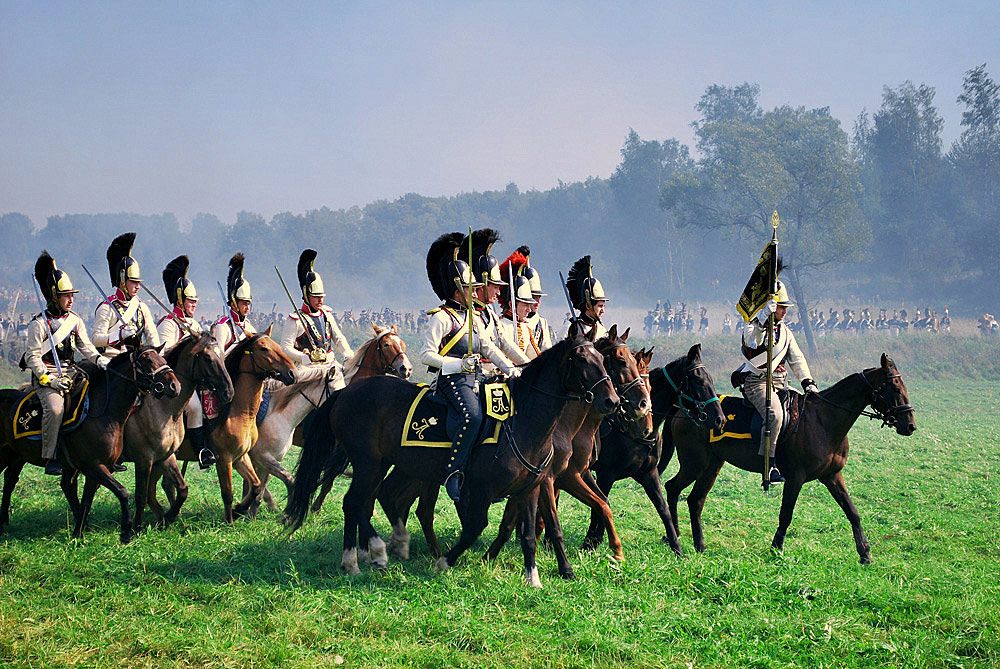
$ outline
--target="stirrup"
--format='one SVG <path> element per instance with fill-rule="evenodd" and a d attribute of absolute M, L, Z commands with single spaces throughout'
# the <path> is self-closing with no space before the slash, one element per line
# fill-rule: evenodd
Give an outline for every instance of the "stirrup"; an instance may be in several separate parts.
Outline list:
<path fill-rule="evenodd" d="M 782 474 L 777 467 L 772 466 L 769 472 L 769 482 L 772 484 L 779 484 L 784 483 L 786 479 Z"/>
<path fill-rule="evenodd" d="M 447 477 L 444 484 L 446 492 L 452 501 L 457 504 L 461 497 L 461 489 L 464 477 L 460 471 L 455 471 Z"/>
<path fill-rule="evenodd" d="M 206 470 L 216 463 L 217 459 L 214 453 L 207 447 L 199 450 L 197 458 L 199 467 L 202 470 Z"/>

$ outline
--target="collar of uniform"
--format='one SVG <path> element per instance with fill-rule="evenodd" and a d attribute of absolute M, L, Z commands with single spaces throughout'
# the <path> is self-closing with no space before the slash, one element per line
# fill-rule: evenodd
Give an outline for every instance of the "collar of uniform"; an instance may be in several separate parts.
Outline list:
<path fill-rule="evenodd" d="M 51 320 L 59 320 L 65 318 L 72 312 L 68 311 L 61 313 L 54 313 L 48 306 L 43 314 L 46 319 Z"/>
<path fill-rule="evenodd" d="M 579 320 L 586 325 L 590 327 L 594 326 L 598 322 L 597 319 L 593 318 L 586 313 L 582 313 Z"/>
<path fill-rule="evenodd" d="M 301 313 L 308 316 L 313 317 L 317 316 L 323 313 L 323 309 L 322 305 L 317 311 L 312 311 L 307 303 L 303 303 L 303 304 L 300 308 Z"/>
<path fill-rule="evenodd" d="M 108 298 L 112 300 L 123 303 L 127 303 L 130 299 L 124 292 L 121 288 L 116 288 L 115 293 Z"/>
<path fill-rule="evenodd" d="M 243 320 L 240 316 L 239 312 L 232 308 L 230 308 L 230 319 L 237 324 L 242 324 Z"/>
<path fill-rule="evenodd" d="M 186 319 L 181 306 L 175 305 L 172 311 L 168 316 L 185 322 Z"/>
<path fill-rule="evenodd" d="M 445 301 L 443 306 L 453 309 L 458 310 L 464 310 L 465 306 L 455 300 L 449 298 Z"/>

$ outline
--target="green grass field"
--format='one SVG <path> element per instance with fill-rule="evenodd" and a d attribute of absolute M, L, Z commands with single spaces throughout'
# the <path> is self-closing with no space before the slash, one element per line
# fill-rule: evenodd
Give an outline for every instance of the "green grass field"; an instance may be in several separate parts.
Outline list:
<path fill-rule="evenodd" d="M 523 584 L 520 549 L 511 543 L 495 565 L 479 561 L 502 510 L 496 505 L 486 536 L 455 570 L 437 575 L 414 522 L 413 559 L 350 579 L 340 571 L 342 480 L 325 508 L 289 540 L 274 514 L 223 527 L 215 477 L 189 469 L 192 495 L 177 524 L 165 531 L 149 531 L 126 547 L 117 543 L 116 505 L 108 492 L 98 493 L 89 534 L 81 543 L 69 540 L 69 515 L 56 481 L 29 467 L 17 491 L 11 529 L 0 541 L 0 666 L 188 667 L 439 666 L 499 667 L 654 666 L 994 666 L 1000 663 L 1000 478 L 993 470 L 1000 462 L 1000 390 L 985 380 L 938 379 L 939 372 L 912 374 L 902 365 L 917 411 L 918 433 L 907 439 L 862 419 L 852 433 L 853 450 L 845 475 L 872 545 L 873 566 L 860 567 L 847 521 L 820 483 L 804 488 L 782 556 L 769 552 L 781 496 L 761 494 L 757 477 L 726 467 L 705 507 L 707 553 L 693 554 L 685 504 L 679 509 L 685 558 L 676 560 L 661 543 L 659 521 L 636 483 L 620 483 L 611 496 L 628 561 L 618 565 L 607 554 L 571 552 L 578 580 L 560 581 L 550 552 L 539 554 L 545 589 L 533 592 Z M 565 499 L 560 513 L 570 546 L 580 545 L 589 518 L 579 503 Z M 440 503 L 438 529 L 446 545 L 458 534 L 454 510 Z M 388 535 L 383 518 L 375 526 Z"/>

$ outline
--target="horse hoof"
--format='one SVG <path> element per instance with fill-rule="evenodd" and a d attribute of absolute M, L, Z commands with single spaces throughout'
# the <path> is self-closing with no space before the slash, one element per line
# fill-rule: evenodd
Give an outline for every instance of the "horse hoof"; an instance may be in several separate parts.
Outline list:
<path fill-rule="evenodd" d="M 618 553 L 613 554 L 612 558 L 618 563 L 621 564 L 625 562 L 625 557 L 623 553 L 622 552 L 618 552 Z"/>
<path fill-rule="evenodd" d="M 560 572 L 560 576 L 565 580 L 576 580 L 575 572 L 571 569 L 565 570 L 567 571 Z"/>
<path fill-rule="evenodd" d="M 525 580 L 527 585 L 532 588 L 541 589 L 542 585 L 539 575 L 537 565 L 530 568 L 526 568 L 525 573 Z"/>
<path fill-rule="evenodd" d="M 865 555 L 860 557 L 860 564 L 864 565 L 868 565 L 872 564 L 872 561 L 870 556 L 869 555 Z"/>
<path fill-rule="evenodd" d="M 580 550 L 588 552 L 591 552 L 597 549 L 598 542 L 588 539 L 580 545 Z"/>
<path fill-rule="evenodd" d="M 341 566 L 347 574 L 353 576 L 361 574 L 358 564 L 358 551 L 355 549 L 349 549 L 344 551 Z"/>
<path fill-rule="evenodd" d="M 435 563 L 435 570 L 439 572 L 445 572 L 449 570 L 450 566 L 448 562 L 447 557 L 441 556 Z"/>

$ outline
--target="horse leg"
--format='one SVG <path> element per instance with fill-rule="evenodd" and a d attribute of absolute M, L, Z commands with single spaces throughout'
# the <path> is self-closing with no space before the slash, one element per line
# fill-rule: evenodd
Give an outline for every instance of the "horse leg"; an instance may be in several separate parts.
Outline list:
<path fill-rule="evenodd" d="M 861 564 L 871 564 L 869 544 L 861 525 L 860 515 L 855 506 L 848 492 L 842 473 L 838 471 L 837 473 L 822 480 L 835 500 L 840 506 L 850 522 Z"/>
<path fill-rule="evenodd" d="M 160 464 L 160 469 L 165 478 L 170 480 L 173 488 L 176 492 L 175 498 L 166 514 L 161 514 L 162 519 L 165 526 L 174 522 L 178 516 L 181 508 L 188 497 L 189 490 L 180 468 L 175 457 L 171 456 Z M 155 492 L 155 484 L 150 486 Z"/>
<path fill-rule="evenodd" d="M 441 487 L 432 484 L 426 486 L 419 496 L 416 514 L 431 553 L 436 558 L 440 558 L 443 554 L 434 529 L 434 512 Z"/>
<path fill-rule="evenodd" d="M 88 517 L 95 493 L 100 484 L 96 476 L 85 472 L 85 480 L 82 498 L 80 502 L 80 511 L 77 517 L 76 522 L 72 536 L 75 539 L 82 539 L 85 525 Z"/>
<path fill-rule="evenodd" d="M 220 492 L 224 507 L 223 514 L 223 519 L 225 523 L 232 525 L 234 521 L 233 506 L 233 482 L 232 478 L 233 468 L 233 463 L 227 459 L 219 459 L 215 465 L 220 486 Z"/>
<path fill-rule="evenodd" d="M 378 490 L 377 485 L 365 503 L 363 521 L 359 523 L 359 544 L 364 547 L 364 551 L 359 551 L 359 557 L 378 569 L 383 569 L 387 567 L 388 563 L 387 545 L 372 524 L 372 519 L 374 515 L 374 507 Z M 387 468 L 383 468 L 378 476 L 380 482 L 384 480 Z"/>
<path fill-rule="evenodd" d="M 137 459 L 135 463 L 135 488 L 134 499 L 135 509 L 132 523 L 136 534 L 142 532 L 143 528 L 143 517 L 147 501 L 149 489 L 149 483 L 154 465 L 151 461 L 141 461 Z"/>
<path fill-rule="evenodd" d="M 82 505 L 79 497 L 78 488 L 78 479 L 79 471 L 68 468 L 65 468 L 60 481 L 60 485 L 74 518 L 74 529 L 78 524 L 82 524 L 81 516 L 82 510 Z"/>
<path fill-rule="evenodd" d="M 605 529 L 604 520 L 600 510 L 596 508 L 591 508 L 591 519 L 586 536 L 581 548 L 588 551 L 595 550 L 603 541 L 603 537 Z M 613 474 L 605 471 L 600 471 L 597 475 L 597 485 L 603 495 L 607 498 L 616 480 Z"/>
<path fill-rule="evenodd" d="M 482 533 L 488 524 L 488 512 L 491 499 L 488 495 L 493 491 L 474 490 L 467 502 L 463 497 L 463 503 L 459 508 L 459 516 L 462 527 L 458 541 L 446 555 L 438 559 L 437 564 L 438 569 L 443 571 L 455 566 L 462 554 L 472 546 Z M 469 486 L 466 486 L 465 490 L 469 490 Z M 533 521 L 534 515 L 529 517 Z"/>
<path fill-rule="evenodd" d="M 704 552 L 705 548 L 703 534 L 702 513 L 705 501 L 709 492 L 713 486 L 724 463 L 721 459 L 709 464 L 699 476 L 687 499 L 692 529 L 692 537 L 695 549 L 699 553 Z"/>
<path fill-rule="evenodd" d="M 4 481 L 2 502 L 0 502 L 0 533 L 3 533 L 10 520 L 11 499 L 13 491 L 19 480 L 20 475 L 26 461 L 20 460 L 7 465 L 4 471 Z"/>
<path fill-rule="evenodd" d="M 106 465 L 100 463 L 87 477 L 88 484 L 93 478 L 98 484 L 108 488 L 118 500 L 120 505 L 120 542 L 126 545 L 134 538 L 135 534 L 129 509 L 129 495 L 127 489 L 115 479 Z M 89 503 L 86 509 L 89 513 Z M 91 502 L 94 495 L 91 495 Z"/>
<path fill-rule="evenodd" d="M 525 582 L 531 587 L 540 589 L 542 587 L 536 562 L 537 548 L 537 535 L 534 527 L 538 511 L 538 502 L 540 495 L 539 489 L 536 485 L 533 491 L 529 493 L 523 507 L 521 515 L 521 543 L 525 568 Z M 568 578 L 572 577 L 572 570 L 570 567 L 570 574 Z M 562 564 L 560 570 L 562 574 Z"/>
<path fill-rule="evenodd" d="M 543 484 L 535 488 L 535 496 L 546 524 L 546 537 L 551 543 L 556 555 L 559 572 L 561 577 L 568 580 L 575 578 L 575 574 L 566 554 L 564 539 L 556 508 L 554 489 L 551 478 L 547 477 L 548 485 Z M 541 587 L 539 582 L 537 587 Z"/>
<path fill-rule="evenodd" d="M 675 525 L 666 502 L 658 472 L 655 467 L 650 467 L 648 470 L 633 478 L 640 484 L 660 517 L 666 533 L 662 539 L 663 542 L 668 544 L 675 554 L 679 556 L 684 555 L 680 546 Z"/>
<path fill-rule="evenodd" d="M 772 542 L 772 547 L 776 550 L 782 550 L 785 536 L 792 519 L 794 508 L 803 483 L 801 476 L 797 471 L 790 474 L 786 471 L 786 479 L 782 496 L 782 502 L 779 514 L 779 525 Z"/>
<path fill-rule="evenodd" d="M 343 553 L 341 566 L 350 575 L 360 574 L 358 563 L 358 539 L 363 525 L 367 524 L 367 520 L 362 517 L 368 505 L 368 499 L 373 497 L 382 479 L 379 475 L 379 469 L 373 464 L 368 467 L 355 468 L 355 474 L 343 499 L 344 522 Z"/>
<path fill-rule="evenodd" d="M 561 487 L 568 493 L 591 508 L 599 510 L 603 518 L 605 527 L 608 533 L 609 547 L 612 551 L 614 560 L 624 561 L 624 557 L 622 545 L 614 524 L 611 508 L 603 496 L 596 493 L 585 483 L 579 473 L 564 477 L 560 482 Z"/>
<path fill-rule="evenodd" d="M 250 485 L 249 492 L 234 509 L 233 514 L 238 517 L 245 516 L 249 518 L 255 518 L 263 491 L 263 483 L 257 475 L 248 455 L 244 454 L 241 458 L 234 462 L 233 465 L 246 483 Z"/>
<path fill-rule="evenodd" d="M 147 483 L 147 491 L 146 502 L 156 519 L 157 526 L 162 528 L 164 517 L 164 510 L 157 497 L 157 485 L 163 475 L 165 463 L 156 463 L 153 468 Z M 169 459 L 168 460 L 172 459 L 172 455 Z"/>
<path fill-rule="evenodd" d="M 311 507 L 311 513 L 318 513 L 322 507 L 326 497 L 331 490 L 334 482 L 333 480 L 324 480 L 321 485 L 319 492 Z"/>
<path fill-rule="evenodd" d="M 667 495 L 668 509 L 676 531 L 679 537 L 679 524 L 677 510 L 677 505 L 681 492 L 689 486 L 697 479 L 700 472 L 693 471 L 691 467 L 685 467 L 682 461 L 681 467 L 677 474 L 669 480 L 664 485 Z"/>

